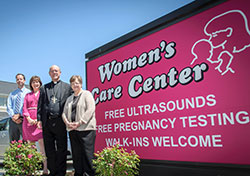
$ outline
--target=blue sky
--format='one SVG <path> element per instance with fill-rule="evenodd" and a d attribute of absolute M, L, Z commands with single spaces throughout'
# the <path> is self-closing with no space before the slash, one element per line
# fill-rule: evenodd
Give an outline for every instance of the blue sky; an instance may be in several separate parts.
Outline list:
<path fill-rule="evenodd" d="M 105 44 L 173 11 L 193 1 L 191 0 L 97 0 L 0 0 L 0 58 L 1 62 L 0 81 L 15 82 L 15 77 L 16 73 L 25 73 L 27 85 L 32 75 L 39 75 L 45 84 L 51 80 L 48 74 L 49 67 L 54 64 L 59 65 L 62 71 L 61 79 L 68 83 L 70 78 L 74 74 L 81 75 L 85 81 L 85 54 Z"/>

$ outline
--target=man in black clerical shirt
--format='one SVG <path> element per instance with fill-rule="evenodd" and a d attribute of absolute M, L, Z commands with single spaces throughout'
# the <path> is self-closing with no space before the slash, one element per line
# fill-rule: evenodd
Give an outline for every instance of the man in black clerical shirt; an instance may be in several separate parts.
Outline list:
<path fill-rule="evenodd" d="M 49 74 L 52 80 L 51 82 L 41 87 L 40 91 L 40 95 L 38 103 L 37 113 L 38 127 L 43 129 L 43 135 L 46 155 L 48 164 L 48 168 L 50 171 L 49 175 L 54 176 L 65 176 L 66 172 L 67 142 L 67 136 L 66 127 L 61 117 L 66 100 L 73 92 L 70 85 L 60 80 L 61 70 L 57 65 L 52 65 L 49 70 Z"/>

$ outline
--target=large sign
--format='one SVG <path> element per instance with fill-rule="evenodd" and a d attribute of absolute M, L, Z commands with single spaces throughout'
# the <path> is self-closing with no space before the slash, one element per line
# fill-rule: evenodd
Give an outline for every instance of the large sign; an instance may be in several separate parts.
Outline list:
<path fill-rule="evenodd" d="M 144 159 L 201 162 L 250 165 L 250 121 L 249 117 L 250 109 L 250 56 L 250 33 L 249 29 L 250 11 L 250 1 L 240 0 L 230 0 L 205 11 L 122 47 L 87 63 L 87 88 L 93 93 L 96 103 L 96 114 L 98 127 L 97 131 L 96 150 L 100 150 L 105 147 L 110 146 L 118 142 L 125 148 L 134 150 Z"/>

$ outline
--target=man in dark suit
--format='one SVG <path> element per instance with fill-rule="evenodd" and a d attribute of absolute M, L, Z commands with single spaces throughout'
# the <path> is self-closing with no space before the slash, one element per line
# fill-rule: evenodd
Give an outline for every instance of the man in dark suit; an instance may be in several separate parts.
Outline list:
<path fill-rule="evenodd" d="M 38 103 L 37 112 L 38 128 L 43 128 L 43 135 L 46 155 L 48 164 L 48 168 L 50 171 L 50 176 L 65 176 L 66 172 L 67 147 L 67 136 L 66 127 L 61 117 L 66 100 L 73 92 L 70 85 L 60 80 L 61 70 L 57 65 L 52 65 L 49 70 L 49 74 L 52 80 L 51 82 L 41 87 L 40 91 L 40 95 Z"/>

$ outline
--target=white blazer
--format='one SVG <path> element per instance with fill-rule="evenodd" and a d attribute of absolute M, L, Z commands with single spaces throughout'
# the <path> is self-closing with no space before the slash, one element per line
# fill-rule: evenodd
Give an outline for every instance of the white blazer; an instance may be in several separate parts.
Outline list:
<path fill-rule="evenodd" d="M 81 131 L 92 130 L 96 130 L 96 126 L 95 109 L 95 102 L 93 97 L 90 91 L 86 90 L 81 90 L 81 94 L 78 102 L 76 108 L 76 118 L 75 122 L 80 122 L 81 125 L 75 130 Z M 64 123 L 67 124 L 67 122 L 72 122 L 71 117 L 73 100 L 74 94 L 72 94 L 67 100 L 65 104 L 64 109 L 62 116 Z M 70 130 L 67 126 L 67 131 L 70 131 L 71 129 Z"/>

